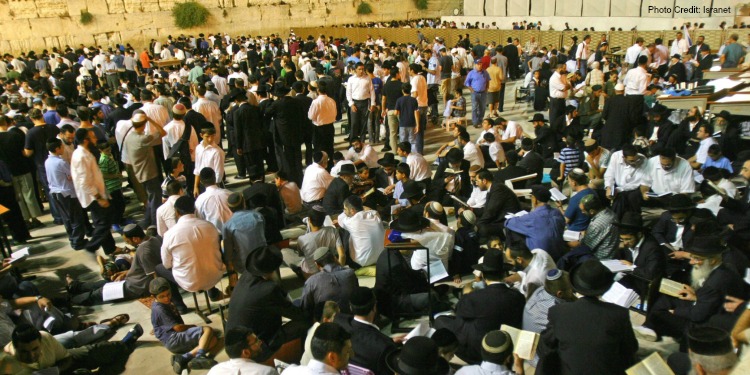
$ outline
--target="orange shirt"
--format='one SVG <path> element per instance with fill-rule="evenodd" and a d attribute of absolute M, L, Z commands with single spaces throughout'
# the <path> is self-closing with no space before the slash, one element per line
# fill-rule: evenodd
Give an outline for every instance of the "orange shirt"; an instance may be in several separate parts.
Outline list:
<path fill-rule="evenodd" d="M 140 59 L 142 67 L 145 69 L 149 69 L 150 67 L 150 59 L 147 52 L 145 51 L 143 51 L 140 55 Z"/>

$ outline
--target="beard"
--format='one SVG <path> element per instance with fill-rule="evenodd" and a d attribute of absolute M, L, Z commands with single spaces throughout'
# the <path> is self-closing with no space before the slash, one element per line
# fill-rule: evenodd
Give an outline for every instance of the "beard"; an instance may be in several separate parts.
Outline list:
<path fill-rule="evenodd" d="M 691 273 L 691 286 L 696 290 L 702 287 L 707 279 L 710 275 L 713 270 L 714 266 L 710 264 L 708 260 L 701 263 L 703 264 L 693 266 Z"/>

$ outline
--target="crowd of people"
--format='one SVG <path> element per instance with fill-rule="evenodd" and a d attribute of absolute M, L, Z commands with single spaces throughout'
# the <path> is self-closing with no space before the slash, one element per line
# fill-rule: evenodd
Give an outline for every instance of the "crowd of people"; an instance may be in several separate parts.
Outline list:
<path fill-rule="evenodd" d="M 739 362 L 732 347 L 750 342 L 749 288 L 741 276 L 750 267 L 748 237 L 750 194 L 738 193 L 750 180 L 747 118 L 724 112 L 706 116 L 696 107 L 683 116 L 658 103 L 655 94 L 687 81 L 703 82 L 699 74 L 708 48 L 701 39 L 691 47 L 678 33 L 668 54 L 659 39 L 645 47 L 639 39 L 619 64 L 608 59 L 606 34 L 595 44 L 589 34 L 567 47 L 540 46 L 535 40 L 473 43 L 467 34 L 452 43 L 438 37 L 427 41 L 420 32 L 414 44 L 387 43 L 382 38 L 353 41 L 341 36 L 300 37 L 292 33 L 286 38 L 213 34 L 155 40 L 143 48 L 82 46 L 3 56 L 0 128 L 0 204 L 10 209 L 4 218 L 16 246 L 32 239 L 29 231 L 44 225 L 40 220 L 46 200 L 55 225 L 63 225 L 71 247 L 97 258 L 102 279 L 88 282 L 68 274 L 63 298 L 44 297 L 32 281 L 23 281 L 8 258 L 0 272 L 2 373 L 22 374 L 57 366 L 62 372 L 98 368 L 100 373 L 121 373 L 144 328 L 136 324 L 121 341 L 106 341 L 107 335 L 131 320 L 126 313 L 98 323 L 82 322 L 71 313 L 75 308 L 152 296 L 151 317 L 154 335 L 170 352 L 173 371 L 211 368 L 210 373 L 275 374 L 274 359 L 290 364 L 283 374 L 337 373 L 350 367 L 378 374 L 481 374 L 488 373 L 591 374 L 622 373 L 637 362 L 638 340 L 675 339 L 681 349 L 668 359 L 675 374 L 727 372 Z M 230 299 L 224 336 L 207 326 L 186 325 L 181 315 L 191 313 L 181 293 L 207 293 L 212 301 Z M 431 337 L 391 337 L 380 331 L 384 321 L 395 321 L 404 313 L 424 315 L 451 311 L 436 319 Z M 505 86 L 526 77 L 531 86 L 533 118 L 515 121 L 504 115 Z M 636 291 L 646 323 L 633 325 L 627 308 L 600 299 L 616 283 Z M 504 325 L 541 334 L 535 357 L 523 359 L 513 354 L 514 344 Z M 289 267 L 305 284 L 300 298 L 292 301 L 280 283 L 280 267 Z M 724 67 L 741 65 L 745 50 L 734 35 L 719 54 Z M 425 148 L 439 145 L 425 133 L 429 127 L 454 138 L 438 149 L 433 165 L 425 159 Z M 672 296 L 656 292 L 663 278 L 682 285 Z M 613 259 L 636 269 L 614 273 L 601 262 Z M 290 240 L 281 233 L 288 227 L 304 227 L 304 234 Z M 360 286 L 358 276 L 375 276 L 374 288 Z M 343 148 L 335 142 L 336 127 L 348 134 Z M 231 360 L 217 365 L 214 357 L 224 348 Z M 120 297 L 110 298 L 112 282 L 119 282 Z M 236 165 L 237 175 L 227 176 L 228 159 Z M 534 134 L 527 134 L 519 121 L 529 121 Z M 118 246 L 112 233 L 121 235 L 126 246 Z M 128 218 L 127 205 L 139 211 Z M 425 271 L 443 278 L 427 280 Z"/>

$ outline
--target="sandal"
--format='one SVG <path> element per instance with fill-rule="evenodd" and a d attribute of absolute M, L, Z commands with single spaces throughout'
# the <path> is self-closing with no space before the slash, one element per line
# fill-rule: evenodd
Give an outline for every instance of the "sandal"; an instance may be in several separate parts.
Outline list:
<path fill-rule="evenodd" d="M 112 328 L 113 327 L 118 327 L 122 326 L 128 322 L 130 318 L 128 314 L 119 314 L 112 318 L 100 321 L 100 324 L 111 323 Z"/>

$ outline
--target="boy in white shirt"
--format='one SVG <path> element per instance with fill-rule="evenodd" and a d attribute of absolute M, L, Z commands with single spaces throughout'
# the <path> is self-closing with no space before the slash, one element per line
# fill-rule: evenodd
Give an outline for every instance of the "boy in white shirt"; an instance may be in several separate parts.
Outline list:
<path fill-rule="evenodd" d="M 200 130 L 202 141 L 196 148 L 195 155 L 195 168 L 192 174 L 196 175 L 193 190 L 194 196 L 197 197 L 200 193 L 200 180 L 199 176 L 202 169 L 206 167 L 212 168 L 216 174 L 216 180 L 217 184 L 221 184 L 224 176 L 224 170 L 225 152 L 214 144 L 216 133 L 215 128 L 209 126 Z"/>

